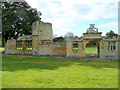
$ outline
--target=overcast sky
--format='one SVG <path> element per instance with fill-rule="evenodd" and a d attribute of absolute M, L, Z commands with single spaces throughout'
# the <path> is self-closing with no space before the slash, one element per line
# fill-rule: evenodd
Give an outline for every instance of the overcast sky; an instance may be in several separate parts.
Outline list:
<path fill-rule="evenodd" d="M 116 33 L 118 33 L 118 1 L 120 0 L 26 0 L 30 6 L 34 7 L 32 8 L 37 8 L 37 10 L 42 12 L 42 21 L 47 22 L 48 22 L 52 23 L 54 35 L 62 36 L 66 34 L 68 32 L 73 32 L 75 36 L 76 35 L 80 36 L 83 35 L 81 34 L 86 32 L 87 28 L 89 28 L 89 24 L 95 24 L 95 27 L 101 32 L 103 32 L 103 35 L 107 32 L 111 30 L 112 30 Z"/>

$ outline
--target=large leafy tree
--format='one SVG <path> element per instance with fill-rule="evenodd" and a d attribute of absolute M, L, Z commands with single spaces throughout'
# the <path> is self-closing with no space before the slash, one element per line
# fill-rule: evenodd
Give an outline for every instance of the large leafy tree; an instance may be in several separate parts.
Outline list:
<path fill-rule="evenodd" d="M 34 21 L 42 19 L 39 17 L 41 16 L 41 12 L 39 12 L 35 9 L 30 6 L 29 6 L 27 2 L 3 2 L 5 3 L 1 3 L 2 11 L 2 33 L 3 43 L 7 41 L 7 40 L 11 38 L 15 38 L 15 39 L 20 35 L 24 34 L 26 35 L 31 34 L 32 30 L 31 31 L 31 26 Z"/>
<path fill-rule="evenodd" d="M 64 37 L 65 41 L 73 41 L 74 39 L 74 34 L 71 32 L 67 32 Z"/>

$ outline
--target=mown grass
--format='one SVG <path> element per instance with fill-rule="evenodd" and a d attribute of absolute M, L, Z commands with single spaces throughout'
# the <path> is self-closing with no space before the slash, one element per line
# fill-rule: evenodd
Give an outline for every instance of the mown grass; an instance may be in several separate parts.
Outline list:
<path fill-rule="evenodd" d="M 90 53 L 97 54 L 98 52 L 98 51 L 97 47 L 87 47 L 86 50 L 86 54 L 92 54 Z"/>
<path fill-rule="evenodd" d="M 4 51 L 6 49 L 4 47 L 0 47 L 0 53 Z"/>
<path fill-rule="evenodd" d="M 0 47 L 0 50 L 4 50 L 5 48 L 4 47 Z"/>
<path fill-rule="evenodd" d="M 84 60 L 66 60 L 58 59 L 44 58 L 22 57 L 18 57 L 12 56 L 14 57 L 7 56 L 3 56 L 3 70 L 2 74 L 3 74 L 2 84 L 3 88 L 117 88 L 118 86 L 118 62 L 116 61 L 102 61 Z"/>
<path fill-rule="evenodd" d="M 92 54 L 90 53 L 97 54 L 98 52 L 98 51 L 97 47 L 86 47 L 86 54 Z M 78 48 L 73 48 L 73 50 L 78 50 Z"/>

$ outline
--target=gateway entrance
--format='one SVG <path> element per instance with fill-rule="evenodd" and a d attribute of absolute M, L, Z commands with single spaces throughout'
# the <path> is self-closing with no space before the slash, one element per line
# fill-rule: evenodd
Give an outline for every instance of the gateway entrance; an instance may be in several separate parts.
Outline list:
<path fill-rule="evenodd" d="M 99 43 L 96 41 L 90 41 L 90 42 L 86 44 L 86 57 L 89 57 L 96 58 L 94 57 L 98 58 L 99 56 L 99 50 L 100 52 L 99 47 Z"/>

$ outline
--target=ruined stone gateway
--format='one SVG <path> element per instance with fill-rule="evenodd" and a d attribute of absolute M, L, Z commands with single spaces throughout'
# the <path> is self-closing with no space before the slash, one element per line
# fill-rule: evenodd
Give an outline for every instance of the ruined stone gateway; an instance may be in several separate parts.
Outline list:
<path fill-rule="evenodd" d="M 96 42 L 96 44 L 98 48 L 98 52 L 96 57 L 98 58 L 113 59 L 118 59 L 120 56 L 120 45 L 119 47 L 120 42 L 119 37 L 115 37 L 111 39 L 107 39 L 103 36 L 102 35 L 101 36 L 102 32 L 99 32 L 97 28 L 94 27 L 94 24 L 90 24 L 90 28 L 87 29 L 86 33 L 83 33 L 83 35 L 81 38 L 73 40 L 74 41 L 62 42 L 53 42 L 53 35 L 52 24 L 50 23 L 45 23 L 42 21 L 37 21 L 32 24 L 32 35 L 28 35 L 26 36 L 24 35 L 19 37 L 17 40 L 13 39 L 8 40 L 6 44 L 5 45 L 5 54 L 23 55 L 29 55 L 48 56 L 56 56 L 71 57 L 75 57 L 79 58 L 83 57 L 87 57 L 86 52 L 86 47 L 88 43 L 92 41 Z M 74 45 L 75 45 L 77 49 L 73 49 Z"/>

